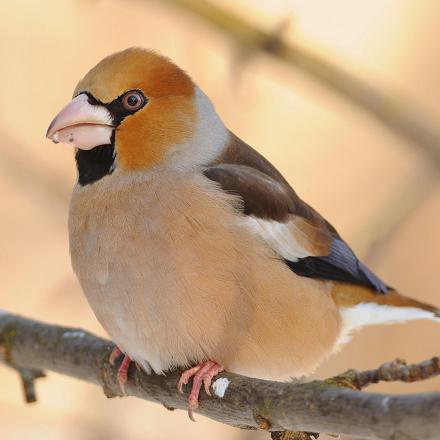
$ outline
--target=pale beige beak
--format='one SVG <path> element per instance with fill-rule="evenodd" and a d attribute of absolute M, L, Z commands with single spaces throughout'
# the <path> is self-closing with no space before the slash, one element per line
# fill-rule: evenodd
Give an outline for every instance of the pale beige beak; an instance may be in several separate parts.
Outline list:
<path fill-rule="evenodd" d="M 110 113 L 103 105 L 93 105 L 89 103 L 88 98 L 86 94 L 81 94 L 76 97 L 60 111 L 51 123 L 45 136 L 50 139 L 55 143 L 59 142 L 73 145 L 80 149 L 89 150 L 97 146 L 110 144 L 113 130 L 113 121 Z"/>

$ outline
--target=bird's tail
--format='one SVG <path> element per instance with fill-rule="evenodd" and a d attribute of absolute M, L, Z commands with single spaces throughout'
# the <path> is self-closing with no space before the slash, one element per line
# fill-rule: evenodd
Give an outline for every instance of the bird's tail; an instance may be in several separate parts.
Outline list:
<path fill-rule="evenodd" d="M 405 296 L 392 289 L 388 292 L 384 294 L 378 293 L 368 288 L 339 283 L 335 283 L 332 293 L 333 299 L 339 307 L 343 320 L 344 326 L 348 333 L 364 326 L 410 321 L 411 320 L 426 319 L 433 320 L 440 323 L 440 308 L 427 304 Z"/>

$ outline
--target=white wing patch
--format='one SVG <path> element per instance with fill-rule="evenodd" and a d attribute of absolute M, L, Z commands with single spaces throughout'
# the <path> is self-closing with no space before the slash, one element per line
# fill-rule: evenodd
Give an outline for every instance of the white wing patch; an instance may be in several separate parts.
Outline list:
<path fill-rule="evenodd" d="M 352 332 L 365 326 L 396 323 L 422 319 L 429 319 L 440 323 L 440 318 L 436 316 L 433 312 L 412 307 L 399 307 L 387 305 L 382 305 L 374 303 L 363 303 L 350 307 L 343 307 L 339 309 L 343 319 L 343 326 L 339 340 L 339 344 L 347 343 Z"/>
<path fill-rule="evenodd" d="M 282 257 L 290 261 L 295 262 L 300 258 L 308 257 L 311 255 L 295 238 L 294 231 L 302 232 L 292 223 L 294 222 L 282 223 L 258 218 L 253 216 L 250 216 L 245 219 L 245 223 L 252 231 L 258 235 L 276 252 Z"/>

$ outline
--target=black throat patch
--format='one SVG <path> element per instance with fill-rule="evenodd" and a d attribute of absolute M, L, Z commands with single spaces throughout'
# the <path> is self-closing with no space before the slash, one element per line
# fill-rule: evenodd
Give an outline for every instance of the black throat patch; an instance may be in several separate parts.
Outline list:
<path fill-rule="evenodd" d="M 111 144 L 98 146 L 90 150 L 86 150 L 78 149 L 75 156 L 78 173 L 78 183 L 83 186 L 94 183 L 103 177 L 110 174 L 114 171 L 116 157 L 115 144 L 115 129 L 120 125 L 124 118 L 135 113 L 142 108 L 148 103 L 148 98 L 143 95 L 143 93 L 136 89 L 129 91 L 118 97 L 110 103 L 104 103 L 98 100 L 90 92 L 82 92 L 87 95 L 89 104 L 94 105 L 100 105 L 105 107 L 109 112 L 113 120 L 113 125 L 114 129 L 111 136 Z M 132 109 L 128 109 L 124 107 L 124 96 L 134 92 L 140 94 L 142 99 L 142 105 Z"/>
<path fill-rule="evenodd" d="M 82 186 L 96 182 L 103 177 L 112 173 L 114 168 L 115 154 L 114 145 L 110 144 L 106 145 L 98 146 L 90 150 L 84 150 L 78 149 L 75 156 L 78 173 L 78 183 Z"/>

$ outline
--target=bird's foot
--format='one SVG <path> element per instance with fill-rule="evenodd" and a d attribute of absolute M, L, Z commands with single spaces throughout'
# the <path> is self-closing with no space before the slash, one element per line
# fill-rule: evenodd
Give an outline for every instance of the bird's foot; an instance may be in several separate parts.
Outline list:
<path fill-rule="evenodd" d="M 222 366 L 213 361 L 205 361 L 183 372 L 178 383 L 178 389 L 181 394 L 183 391 L 183 385 L 186 385 L 193 376 L 193 384 L 188 400 L 188 414 L 190 419 L 195 422 L 193 411 L 198 408 L 198 400 L 202 384 L 203 384 L 205 391 L 209 396 L 211 395 L 210 390 L 212 379 L 223 370 Z"/>
<path fill-rule="evenodd" d="M 116 361 L 123 353 L 119 347 L 115 345 L 109 357 L 109 363 L 113 366 L 115 366 Z"/>
<path fill-rule="evenodd" d="M 126 395 L 125 388 L 125 384 L 127 380 L 128 372 L 129 367 L 132 361 L 130 357 L 122 352 L 119 347 L 115 346 L 110 355 L 109 359 L 109 363 L 113 366 L 115 365 L 117 359 L 122 355 L 124 356 L 118 369 L 117 377 L 122 394 Z"/>

